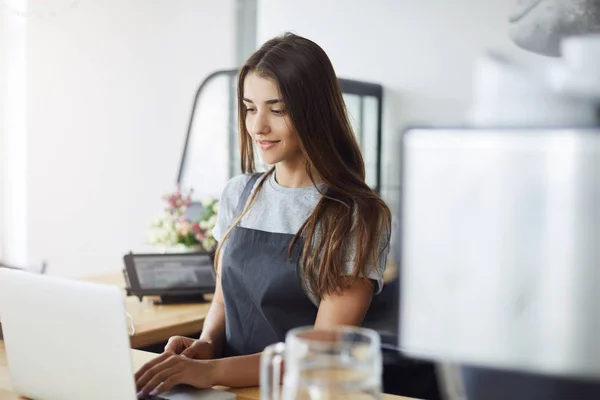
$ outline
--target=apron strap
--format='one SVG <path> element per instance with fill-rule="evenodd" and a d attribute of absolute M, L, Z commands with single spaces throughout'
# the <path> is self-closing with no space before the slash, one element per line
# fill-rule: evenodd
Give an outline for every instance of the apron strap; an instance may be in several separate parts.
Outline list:
<path fill-rule="evenodd" d="M 255 183 L 264 173 L 256 173 L 252 174 L 243 191 L 239 199 L 235 212 L 236 217 L 240 215 L 247 202 L 249 198 Z"/>

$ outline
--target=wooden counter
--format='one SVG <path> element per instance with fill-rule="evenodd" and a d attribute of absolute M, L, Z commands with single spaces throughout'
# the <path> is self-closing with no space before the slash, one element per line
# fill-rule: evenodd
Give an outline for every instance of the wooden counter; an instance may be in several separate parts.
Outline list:
<path fill-rule="evenodd" d="M 0 340 L 0 400 L 12 400 L 25 399 L 18 396 L 11 389 L 9 374 L 6 357 L 4 342 Z M 133 372 L 136 371 L 146 362 L 157 356 L 156 354 L 131 349 L 133 365 L 132 378 L 133 380 Z M 237 394 L 237 398 L 241 400 L 260 399 L 260 390 L 256 387 L 251 388 L 228 390 Z M 404 397 L 389 395 L 384 395 L 383 400 L 411 400 L 411 399 Z"/>

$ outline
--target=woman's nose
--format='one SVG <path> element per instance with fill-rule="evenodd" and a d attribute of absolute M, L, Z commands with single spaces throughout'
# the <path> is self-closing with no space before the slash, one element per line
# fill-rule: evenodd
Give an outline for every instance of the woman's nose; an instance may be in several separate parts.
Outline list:
<path fill-rule="evenodd" d="M 251 133 L 254 135 L 266 134 L 270 132 L 270 127 L 266 118 L 263 113 L 257 113 L 252 120 L 250 128 Z"/>

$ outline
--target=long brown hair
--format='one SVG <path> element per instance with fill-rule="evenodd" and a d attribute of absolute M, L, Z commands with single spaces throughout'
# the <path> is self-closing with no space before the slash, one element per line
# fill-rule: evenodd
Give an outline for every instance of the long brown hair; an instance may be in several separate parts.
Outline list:
<path fill-rule="evenodd" d="M 299 140 L 302 152 L 307 160 L 306 171 L 314 185 L 315 171 L 326 186 L 325 192 L 312 213 L 301 227 L 290 244 L 289 256 L 298 238 L 302 237 L 304 242 L 301 260 L 304 276 L 308 277 L 311 291 L 320 296 L 333 292 L 338 292 L 356 279 L 368 277 L 368 268 L 377 267 L 380 254 L 388 249 L 391 218 L 389 209 L 380 196 L 365 183 L 365 169 L 363 159 L 348 118 L 340 87 L 332 65 L 327 55 L 316 43 L 294 34 L 286 33 L 267 42 L 247 60 L 239 72 L 238 81 L 238 108 L 242 171 L 249 174 L 255 171 L 254 147 L 246 126 L 246 110 L 243 104 L 243 91 L 245 78 L 251 72 L 275 82 Z M 217 248 L 215 259 L 220 263 L 220 254 L 227 236 L 247 212 L 266 179 L 275 171 L 273 167 L 262 178 L 243 211 L 224 236 Z M 353 238 L 355 247 L 353 275 L 350 281 L 346 280 L 343 266 L 348 252 L 349 238 Z"/>

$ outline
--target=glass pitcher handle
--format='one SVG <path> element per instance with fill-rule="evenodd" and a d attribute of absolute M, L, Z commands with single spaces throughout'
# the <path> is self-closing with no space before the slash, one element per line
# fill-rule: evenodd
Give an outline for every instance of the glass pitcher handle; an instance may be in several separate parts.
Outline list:
<path fill-rule="evenodd" d="M 280 386 L 285 354 L 285 344 L 281 342 L 266 347 L 261 356 L 260 385 L 261 400 L 281 400 L 281 390 Z"/>

